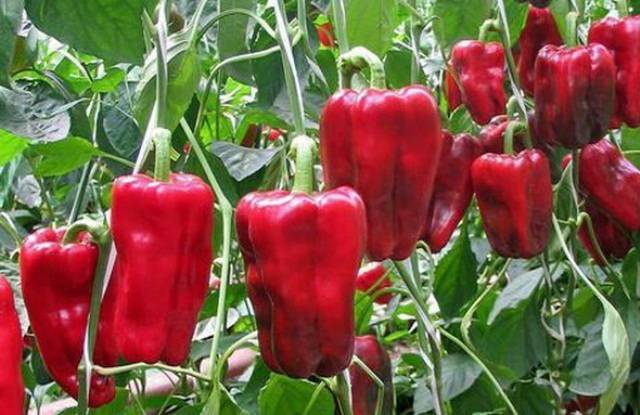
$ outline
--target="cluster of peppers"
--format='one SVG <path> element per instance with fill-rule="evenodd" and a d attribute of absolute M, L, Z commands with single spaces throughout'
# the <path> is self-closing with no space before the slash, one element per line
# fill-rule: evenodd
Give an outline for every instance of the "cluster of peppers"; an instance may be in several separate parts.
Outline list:
<path fill-rule="evenodd" d="M 33 332 L 44 362 L 52 378 L 71 396 L 78 397 L 78 366 L 81 360 L 92 296 L 101 294 L 95 290 L 95 274 L 105 272 L 111 235 L 118 255 L 101 305 L 93 358 L 94 363 L 101 366 L 114 366 L 120 358 L 130 363 L 155 363 L 161 361 L 170 365 L 179 365 L 187 359 L 198 314 L 207 293 L 212 258 L 213 194 L 209 186 L 198 177 L 186 174 L 168 174 L 168 150 L 170 135 L 166 130 L 156 131 L 156 179 L 140 174 L 120 177 L 115 181 L 112 200 L 111 232 L 83 221 L 66 229 L 40 229 L 26 238 L 20 250 L 20 266 L 23 296 Z M 94 373 L 92 377 L 88 405 L 97 408 L 109 402 L 115 397 L 115 379 Z M 166 156 L 166 163 L 158 163 Z"/>

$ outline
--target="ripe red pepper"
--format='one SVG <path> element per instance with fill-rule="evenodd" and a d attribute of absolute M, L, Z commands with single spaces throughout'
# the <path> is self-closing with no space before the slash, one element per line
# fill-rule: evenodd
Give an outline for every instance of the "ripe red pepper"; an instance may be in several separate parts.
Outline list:
<path fill-rule="evenodd" d="M 274 142 L 280 138 L 283 134 L 281 130 L 274 128 L 272 128 L 269 130 L 268 139 L 270 142 Z"/>
<path fill-rule="evenodd" d="M 0 354 L 0 399 L 3 415 L 22 415 L 24 411 L 24 400 L 25 394 L 22 373 L 22 352 L 23 344 L 20 324 L 15 307 L 12 289 L 5 277 L 0 274 L 0 346 L 2 350 Z"/>
<path fill-rule="evenodd" d="M 596 141 L 606 134 L 613 111 L 614 99 L 615 67 L 613 58 L 604 46 L 597 44 L 570 48 L 547 45 L 540 50 L 535 66 L 535 128 L 538 135 L 550 144 L 559 144 L 565 147 L 575 149 Z"/>
<path fill-rule="evenodd" d="M 496 154 L 486 154 L 477 159 L 472 166 L 472 178 L 480 212 L 489 241 L 493 249 L 502 256 L 516 258 L 530 258 L 539 254 L 543 251 L 549 239 L 553 202 L 551 178 L 549 163 L 545 155 L 539 150 L 525 150 L 516 155 Z"/>
<path fill-rule="evenodd" d="M 444 86 L 444 90 L 447 101 L 449 111 L 452 112 L 459 107 L 462 103 L 462 95 L 454 77 L 453 76 L 450 71 L 446 71 L 445 74 Z"/>
<path fill-rule="evenodd" d="M 463 217 L 473 197 L 473 188 L 471 178 L 471 166 L 475 160 L 483 154 L 483 147 L 477 139 L 468 134 L 459 134 L 455 138 L 447 131 L 443 131 L 444 144 L 435 183 L 433 196 L 425 226 L 423 237 L 433 252 L 438 252 L 447 244 L 460 221 Z"/>
<path fill-rule="evenodd" d="M 634 129 L 640 126 L 640 86 L 640 16 L 628 16 L 620 19 L 608 17 L 594 24 L 590 29 L 588 39 L 590 43 L 599 43 L 605 46 L 612 54 L 614 58 L 617 72 L 616 81 L 616 92 L 615 113 L 611 123 L 612 127 L 617 128 L 624 122 Z"/>
<path fill-rule="evenodd" d="M 454 77 L 458 80 L 461 91 L 462 100 L 474 120 L 481 125 L 487 124 L 494 116 L 505 113 L 505 108 L 507 100 L 504 88 L 504 67 L 505 63 L 504 50 L 501 44 L 496 42 L 485 43 L 474 40 L 466 40 L 458 43 L 452 48 L 451 63 Z"/>
<path fill-rule="evenodd" d="M 628 232 L 618 223 L 612 219 L 594 204 L 587 201 L 585 208 L 591 219 L 594 233 L 601 251 L 605 258 L 609 258 L 623 259 L 633 246 L 632 242 L 628 235 Z M 578 231 L 578 237 L 584 247 L 594 259 L 597 264 L 604 265 L 606 261 L 598 252 L 592 241 L 587 224 L 583 224 Z"/>
<path fill-rule="evenodd" d="M 481 129 L 478 138 L 483 147 L 484 152 L 500 154 L 504 153 L 504 136 L 510 121 L 506 115 L 500 115 L 495 117 L 486 125 Z M 515 151 L 519 152 L 525 149 L 524 137 L 520 134 L 518 134 L 513 136 L 513 146 Z"/>
<path fill-rule="evenodd" d="M 212 257 L 212 235 L 214 199 L 211 188 L 198 177 L 185 174 L 171 174 L 168 182 L 157 181 L 141 174 L 120 177 L 116 180 L 113 189 L 112 216 L 112 235 L 118 255 L 118 277 L 117 281 L 118 301 L 115 324 L 118 332 L 118 346 L 122 356 L 130 363 L 143 362 L 151 364 L 161 360 L 170 365 L 180 365 L 188 356 L 198 314 L 207 293 Z"/>
<path fill-rule="evenodd" d="M 335 45 L 334 38 L 334 34 L 332 25 L 329 21 L 325 23 L 320 25 L 317 28 L 318 39 L 319 39 L 321 45 L 328 48 L 333 48 Z"/>
<path fill-rule="evenodd" d="M 529 6 L 529 9 L 526 22 L 518 42 L 520 51 L 517 70 L 521 86 L 526 93 L 533 96 L 534 92 L 535 79 L 534 68 L 536 58 L 540 49 L 547 44 L 556 45 L 561 45 L 563 42 L 553 15 L 548 9 Z"/>
<path fill-rule="evenodd" d="M 355 337 L 355 355 L 384 383 L 383 398 L 383 403 L 381 415 L 391 415 L 393 412 L 393 388 L 392 369 L 390 359 L 386 351 L 378 341 L 375 336 L 368 335 Z M 352 389 L 352 405 L 353 415 L 370 415 L 376 413 L 376 406 L 379 392 L 378 387 L 365 371 L 354 363 L 349 370 L 350 378 Z"/>
<path fill-rule="evenodd" d="M 584 414 L 589 413 L 589 410 L 595 408 L 598 403 L 599 397 L 581 395 L 577 395 L 575 399 L 565 403 L 564 407 L 568 414 L 577 414 L 575 413 Z"/>
<path fill-rule="evenodd" d="M 333 376 L 348 367 L 353 353 L 354 329 L 353 306 L 356 277 L 365 246 L 366 236 L 365 208 L 361 199 L 353 189 L 344 187 L 311 196 L 301 192 L 274 191 L 250 193 L 238 202 L 236 224 L 239 243 L 244 257 L 248 291 L 256 316 L 261 354 L 265 362 L 273 371 L 297 378 L 307 378 L 314 374 L 326 377 Z"/>
<path fill-rule="evenodd" d="M 607 140 L 603 139 L 596 143 L 585 147 L 580 154 L 579 177 L 580 188 L 588 197 L 613 218 L 620 222 L 623 226 L 632 231 L 640 230 L 640 170 L 627 160 L 615 146 Z"/>
<path fill-rule="evenodd" d="M 391 287 L 391 281 L 385 275 L 387 272 L 383 264 L 379 262 L 371 262 L 361 268 L 357 276 L 355 284 L 357 291 L 368 292 L 372 289 L 371 295 L 380 290 Z M 379 304 L 388 304 L 392 298 L 392 294 L 388 293 L 377 297 L 374 301 Z"/>
<path fill-rule="evenodd" d="M 62 244 L 64 230 L 44 228 L 26 237 L 20 251 L 20 268 L 23 296 L 32 329 L 44 362 L 52 378 L 72 397 L 77 398 L 78 394 L 77 370 L 83 353 L 83 345 L 88 319 L 94 276 L 98 258 L 98 247 L 92 243 L 88 233 L 80 234 L 74 243 Z M 102 304 L 93 361 L 100 366 L 115 366 L 118 360 L 116 337 L 121 335 L 113 326 L 114 303 L 113 291 L 110 286 Z M 115 379 L 94 374 L 91 379 L 89 407 L 98 407 L 110 402 L 115 396 Z"/>
<path fill-rule="evenodd" d="M 399 91 L 393 91 L 370 88 L 359 92 L 349 89 L 339 91 L 330 98 L 323 111 L 320 126 L 320 149 L 326 187 L 333 188 L 346 185 L 354 188 L 361 196 L 366 206 L 369 239 L 367 252 L 370 259 L 378 261 L 388 258 L 399 260 L 407 258 L 413 250 L 421 235 L 433 189 L 442 143 L 439 115 L 436 102 L 427 88 L 415 85 L 407 87 Z"/>

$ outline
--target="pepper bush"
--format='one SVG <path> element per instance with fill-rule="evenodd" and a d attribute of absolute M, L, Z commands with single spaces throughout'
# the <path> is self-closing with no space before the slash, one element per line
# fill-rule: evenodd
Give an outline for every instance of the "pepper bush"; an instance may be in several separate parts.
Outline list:
<path fill-rule="evenodd" d="M 0 0 L 0 348 L 0 412 L 11 414 L 223 414 L 227 415 L 550 414 L 640 414 L 640 128 L 640 0 L 102 0 Z"/>

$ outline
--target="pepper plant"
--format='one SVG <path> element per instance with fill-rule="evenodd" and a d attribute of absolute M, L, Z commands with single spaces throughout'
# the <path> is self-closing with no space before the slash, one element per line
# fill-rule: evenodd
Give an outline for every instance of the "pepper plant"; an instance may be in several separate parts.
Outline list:
<path fill-rule="evenodd" d="M 4 414 L 388 415 L 393 414 L 634 414 L 640 412 L 640 234 L 640 0 L 110 0 L 81 2 L 69 0 L 0 0 L 0 410 Z"/>

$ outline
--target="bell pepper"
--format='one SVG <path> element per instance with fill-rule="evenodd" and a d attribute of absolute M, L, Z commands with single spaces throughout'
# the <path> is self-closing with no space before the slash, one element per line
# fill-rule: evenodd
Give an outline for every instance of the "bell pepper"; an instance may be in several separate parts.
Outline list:
<path fill-rule="evenodd" d="M 112 233 L 118 256 L 117 305 L 115 325 L 118 332 L 118 347 L 124 359 L 131 363 L 143 362 L 150 364 L 162 361 L 170 365 L 180 365 L 188 356 L 198 315 L 207 293 L 212 257 L 212 240 L 214 197 L 211 188 L 198 177 L 186 174 L 171 174 L 168 181 L 162 181 L 140 174 L 119 177 L 114 183 L 112 199 Z"/>
<path fill-rule="evenodd" d="M 473 197 L 473 188 L 471 180 L 471 166 L 475 160 L 483 154 L 483 147 L 477 139 L 468 134 L 460 134 L 455 137 L 447 131 L 443 132 L 444 143 L 435 183 L 433 196 L 425 226 L 423 238 L 433 252 L 439 252 L 447 244 L 460 221 L 463 217 Z"/>
<path fill-rule="evenodd" d="M 371 68 L 373 87 L 357 92 L 351 89 L 340 90 L 329 99 L 324 108 L 320 123 L 320 148 L 325 184 L 329 189 L 347 185 L 354 188 L 363 199 L 367 210 L 368 240 L 367 254 L 371 260 L 380 261 L 389 258 L 400 261 L 410 255 L 421 235 L 433 189 L 442 143 L 439 112 L 436 101 L 427 88 L 417 85 L 406 87 L 398 91 L 384 90 L 384 67 L 376 56 L 362 48 L 355 48 L 349 55 L 341 58 L 343 74 L 349 71 L 348 62 L 362 54 Z"/>
<path fill-rule="evenodd" d="M 592 25 L 589 31 L 588 39 L 590 43 L 599 43 L 605 46 L 612 54 L 614 58 L 617 72 L 615 84 L 616 95 L 615 100 L 615 112 L 611 123 L 611 127 L 618 128 L 623 122 L 635 129 L 640 126 L 640 78 L 640 16 L 635 15 L 621 18 L 608 17 Z"/>
<path fill-rule="evenodd" d="M 552 13 L 548 9 L 529 6 L 526 23 L 520 35 L 518 42 L 520 51 L 517 63 L 517 71 L 521 86 L 526 93 L 533 96 L 534 92 L 535 79 L 534 68 L 536 58 L 539 51 L 542 47 L 548 44 L 555 45 L 561 45 L 563 41 Z"/>
<path fill-rule="evenodd" d="M 379 262 L 371 262 L 360 269 L 356 279 L 356 290 L 367 293 L 371 290 L 371 294 L 375 294 L 375 292 L 391 287 L 391 281 L 385 275 L 387 272 L 383 264 Z M 376 297 L 375 302 L 379 304 L 388 304 L 392 298 L 392 294 L 388 293 Z"/>
<path fill-rule="evenodd" d="M 0 399 L 3 415 L 22 415 L 24 411 L 25 392 L 22 374 L 22 354 L 23 344 L 20 324 L 16 310 L 11 286 L 4 276 L 0 275 L 0 346 L 3 350 L 0 354 Z"/>
<path fill-rule="evenodd" d="M 582 224 L 578 231 L 578 237 L 581 243 L 598 265 L 605 265 L 605 258 L 610 259 L 612 258 L 623 259 L 631 249 L 633 245 L 628 233 L 622 226 L 611 218 L 592 203 L 586 202 L 585 210 L 590 216 L 596 240 L 604 257 L 602 257 L 593 243 L 589 230 L 588 225 Z"/>
<path fill-rule="evenodd" d="M 332 25 L 330 22 L 327 22 L 322 24 L 317 27 L 317 33 L 319 41 L 322 46 L 327 48 L 331 48 L 335 47 L 334 37 L 334 33 Z"/>
<path fill-rule="evenodd" d="M 64 229 L 43 228 L 26 237 L 20 251 L 20 270 L 23 296 L 30 323 L 44 363 L 52 378 L 72 397 L 78 398 L 78 368 L 83 352 L 83 346 L 88 319 L 94 278 L 99 253 L 89 234 L 82 233 L 69 243 L 63 243 Z M 118 361 L 118 353 L 115 338 L 121 335 L 113 325 L 115 302 L 113 290 L 110 285 L 102 304 L 93 361 L 100 366 L 114 366 Z M 110 402 L 115 396 L 115 378 L 92 374 L 88 406 L 96 408 Z"/>
<path fill-rule="evenodd" d="M 505 113 L 507 99 L 504 87 L 504 69 L 505 63 L 504 50 L 501 44 L 496 42 L 485 43 L 474 40 L 464 40 L 454 46 L 451 53 L 451 66 L 454 78 L 458 79 L 462 101 L 469 111 L 472 118 L 480 125 L 487 124 L 494 116 Z"/>
<path fill-rule="evenodd" d="M 462 95 L 454 77 L 453 76 L 450 71 L 445 71 L 444 87 L 444 91 L 447 101 L 449 111 L 452 112 L 459 107 L 462 103 Z"/>
<path fill-rule="evenodd" d="M 539 150 L 525 150 L 515 155 L 489 153 L 478 158 L 472 165 L 472 180 L 485 230 L 491 247 L 501 256 L 515 258 L 530 258 L 541 253 L 547 245 L 549 238 L 553 204 L 552 187 L 549 163 L 544 153 Z"/>
<path fill-rule="evenodd" d="M 535 66 L 535 128 L 538 135 L 550 144 L 558 144 L 571 149 L 581 148 L 598 140 L 605 135 L 614 109 L 615 83 L 615 67 L 613 58 L 604 46 L 597 44 L 570 48 L 547 45 L 540 50 Z"/>
<path fill-rule="evenodd" d="M 337 189 L 311 195 L 300 192 L 276 191 L 251 193 L 241 199 L 237 207 L 236 226 L 240 246 L 244 258 L 248 293 L 255 311 L 261 355 L 270 370 L 296 378 L 307 378 L 314 374 L 326 377 L 333 376 L 348 367 L 353 353 L 354 329 L 353 305 L 355 292 L 355 281 L 366 244 L 366 224 L 364 203 L 353 189 L 342 187 Z"/>
<path fill-rule="evenodd" d="M 392 368 L 389 356 L 386 351 L 376 338 L 375 336 L 368 335 L 355 337 L 355 354 L 384 384 L 384 388 L 382 392 L 382 397 L 383 401 L 381 415 L 391 415 L 393 412 L 393 389 Z M 379 393 L 379 389 L 373 379 L 361 368 L 356 363 L 350 367 L 349 372 L 352 389 L 352 405 L 353 415 L 371 415 L 376 413 L 376 406 Z"/>
<path fill-rule="evenodd" d="M 579 177 L 579 185 L 581 190 L 606 213 L 619 222 L 626 228 L 632 231 L 640 231 L 640 170 L 622 155 L 620 151 L 608 140 L 603 139 L 596 143 L 585 147 L 580 154 Z"/>

